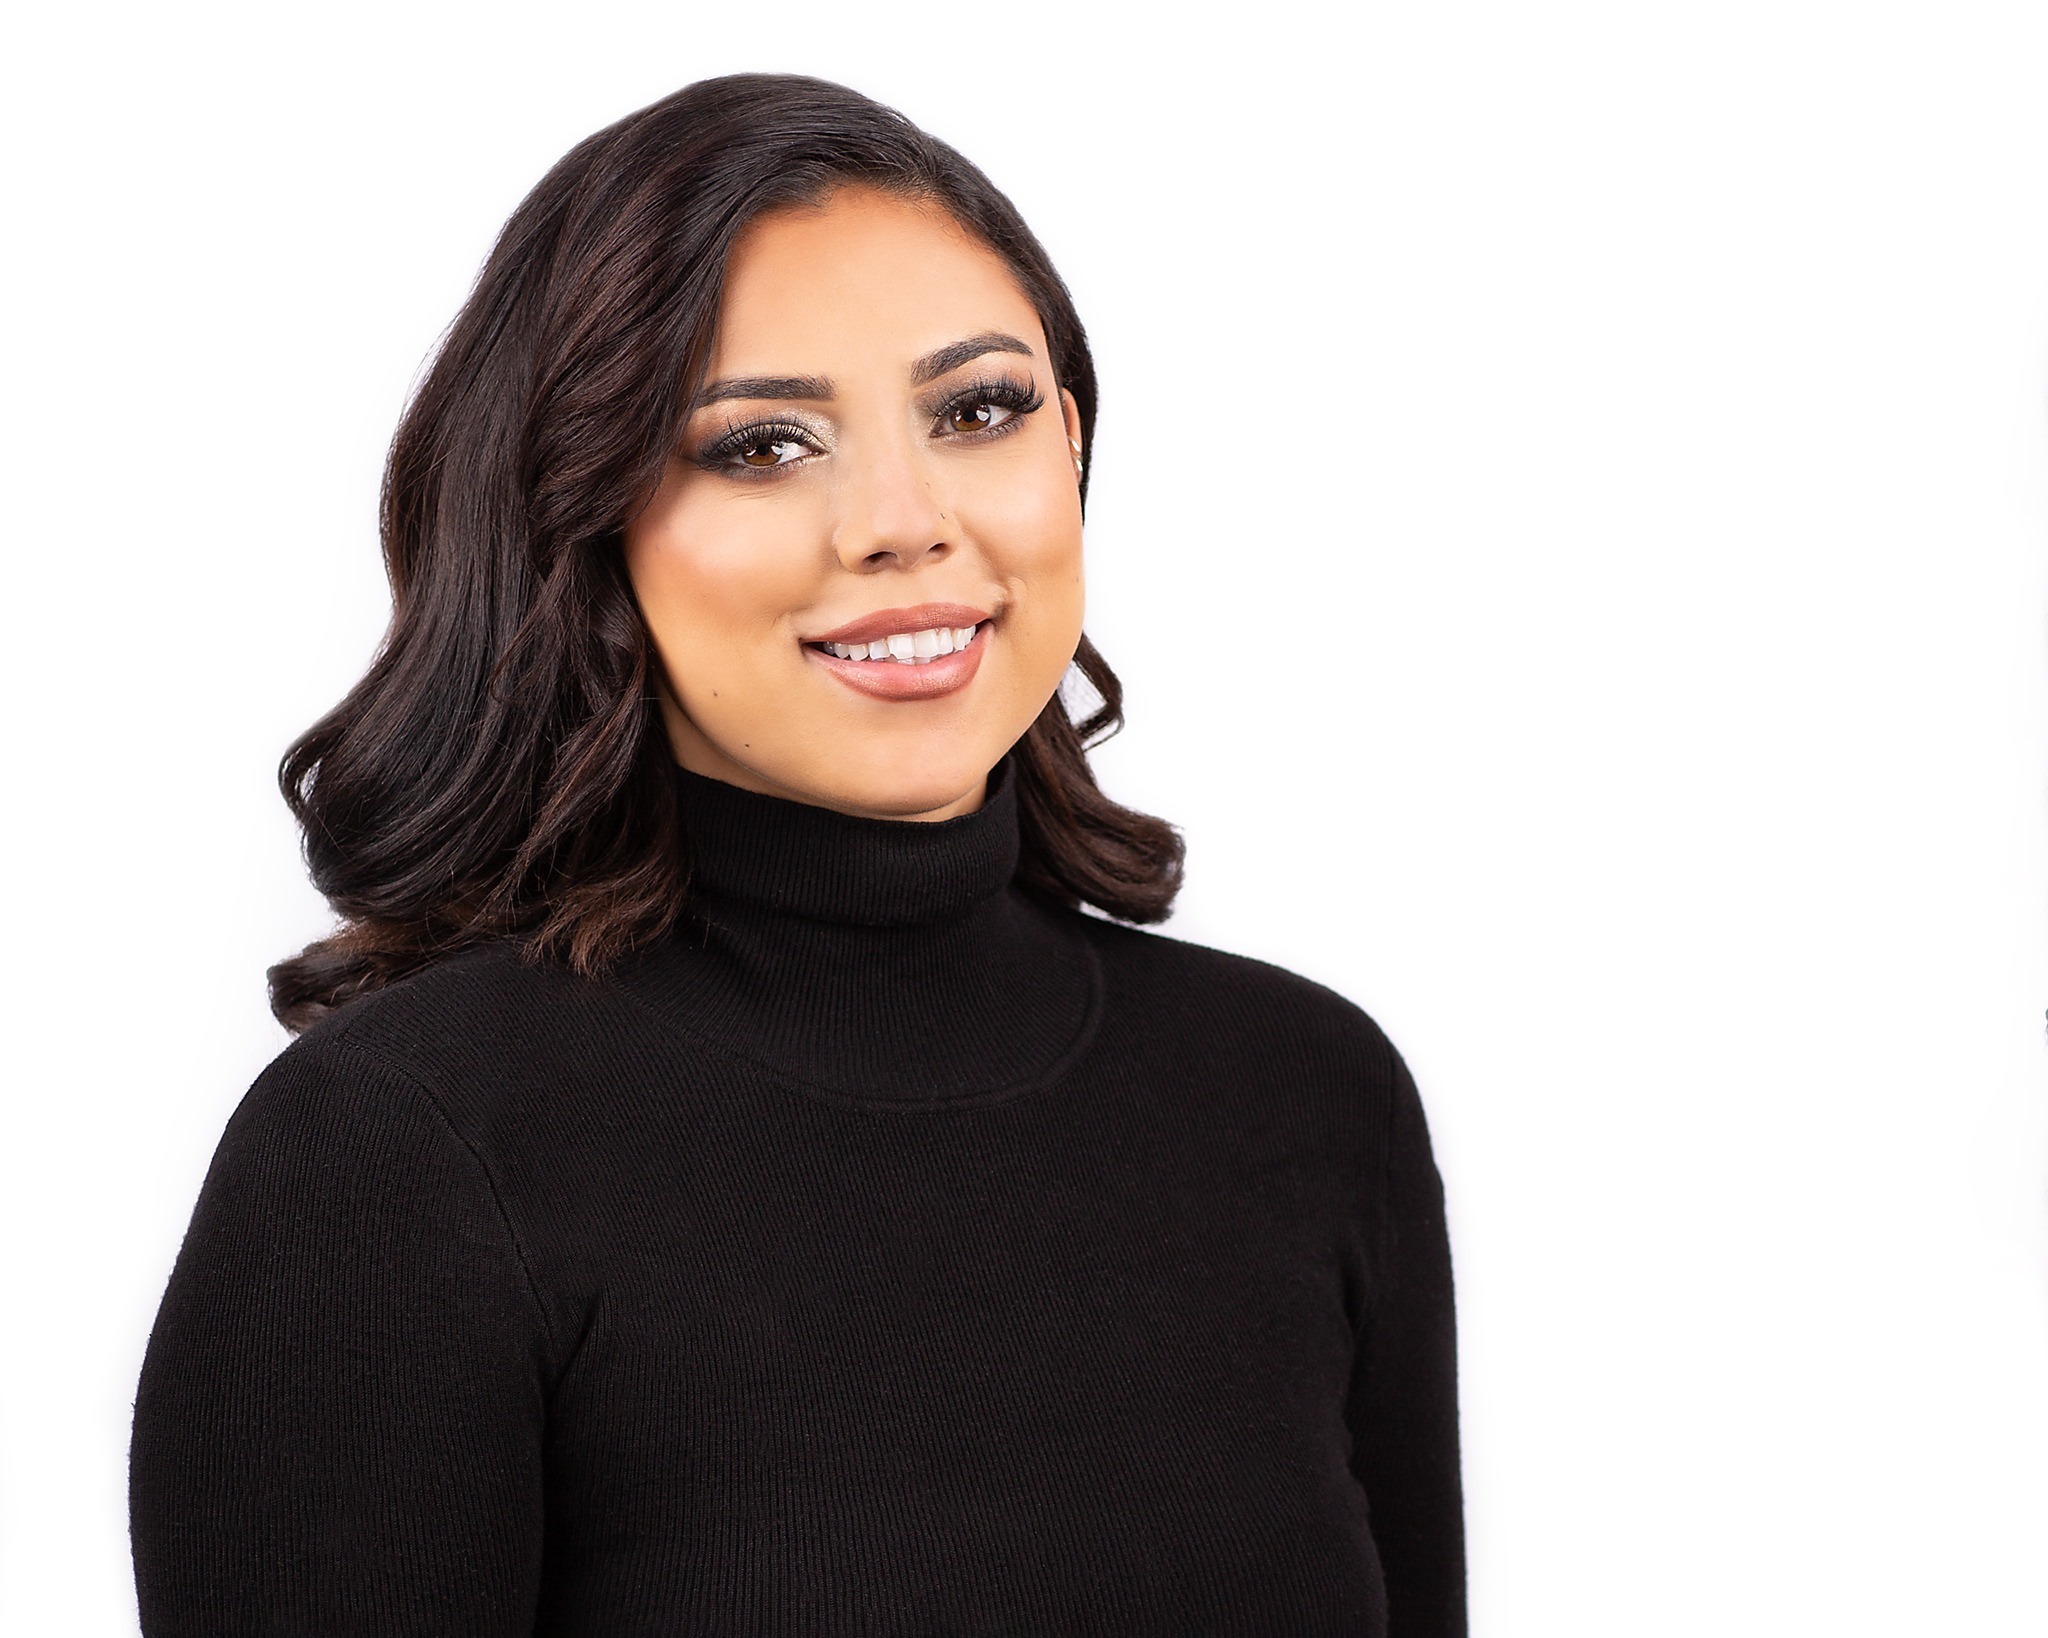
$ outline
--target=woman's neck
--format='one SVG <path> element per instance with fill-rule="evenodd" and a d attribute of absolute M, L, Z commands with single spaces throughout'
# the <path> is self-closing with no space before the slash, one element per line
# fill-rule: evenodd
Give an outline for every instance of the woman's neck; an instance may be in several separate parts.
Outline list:
<path fill-rule="evenodd" d="M 630 965 L 626 981 L 674 1022 L 777 1074 L 829 1095 L 892 1104 L 1001 1097 L 1039 1083 L 1071 1058 L 1091 1028 L 1100 989 L 1096 962 L 1077 914 L 1039 904 L 1013 886 L 1020 846 L 1014 773 L 1005 762 L 990 777 L 987 801 L 973 814 L 931 823 L 865 818 L 753 792 L 677 768 L 690 847 L 692 910 L 674 936 Z"/>

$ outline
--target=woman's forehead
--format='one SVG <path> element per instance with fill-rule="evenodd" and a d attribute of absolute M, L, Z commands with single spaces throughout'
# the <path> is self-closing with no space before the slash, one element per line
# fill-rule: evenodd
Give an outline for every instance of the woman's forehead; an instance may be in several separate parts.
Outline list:
<path fill-rule="evenodd" d="M 963 336 L 994 331 L 1019 336 L 1041 360 L 1046 350 L 1037 313 L 1008 264 L 931 200 L 908 198 L 866 186 L 846 186 L 814 204 L 778 209 L 748 225 L 728 260 L 712 362 L 712 375 L 812 373 L 833 369 L 905 367 Z"/>

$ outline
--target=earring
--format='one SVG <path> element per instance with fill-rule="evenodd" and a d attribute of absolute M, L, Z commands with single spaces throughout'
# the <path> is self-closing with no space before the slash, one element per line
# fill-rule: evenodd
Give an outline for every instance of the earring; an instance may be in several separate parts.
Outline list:
<path fill-rule="evenodd" d="M 1083 473 L 1082 448 L 1078 441 L 1070 438 L 1069 442 L 1075 458 L 1075 464 L 1077 476 Z"/>

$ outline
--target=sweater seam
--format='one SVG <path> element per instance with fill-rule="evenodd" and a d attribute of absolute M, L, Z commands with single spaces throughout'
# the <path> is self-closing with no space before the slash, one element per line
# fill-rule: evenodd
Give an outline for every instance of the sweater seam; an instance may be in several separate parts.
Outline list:
<path fill-rule="evenodd" d="M 1366 1304 L 1358 1334 L 1360 1342 L 1366 1337 L 1383 1299 L 1393 1261 L 1392 1197 L 1398 1079 L 1392 1042 L 1383 1030 L 1377 1030 L 1383 1103 L 1380 1176 L 1376 1198 L 1372 1300 Z"/>
<path fill-rule="evenodd" d="M 1089 985 L 1087 1007 L 1073 1036 L 1043 1069 L 1021 1081 L 979 1091 L 908 1098 L 885 1098 L 850 1092 L 801 1077 L 716 1039 L 640 993 L 630 984 L 617 984 L 616 992 L 665 1029 L 675 1031 L 702 1048 L 746 1066 L 806 1098 L 837 1107 L 879 1114 L 921 1114 L 966 1113 L 1009 1102 L 1050 1086 L 1072 1070 L 1092 1044 L 1104 1012 L 1106 982 L 1099 953 L 1084 939 L 1080 945 Z"/>
<path fill-rule="evenodd" d="M 542 1331 L 551 1352 L 559 1359 L 562 1346 L 548 1315 L 531 1259 L 512 1221 L 497 1178 L 478 1147 L 457 1126 L 434 1088 L 408 1065 L 363 1042 L 338 1034 L 331 1045 L 373 1063 L 409 1083 L 420 1095 L 450 1136 L 469 1154 L 483 1178 L 499 1222 L 506 1233 Z"/>

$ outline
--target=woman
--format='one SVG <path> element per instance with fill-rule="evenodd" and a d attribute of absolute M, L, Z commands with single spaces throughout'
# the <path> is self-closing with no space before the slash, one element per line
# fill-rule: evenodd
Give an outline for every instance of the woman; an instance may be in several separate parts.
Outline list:
<path fill-rule="evenodd" d="M 287 755 L 283 780 L 342 930 L 272 971 L 274 1009 L 301 1037 L 262 1075 L 224 1134 L 152 1336 L 136 1407 L 131 1490 L 140 1604 L 148 1633 L 1455 1633 L 1464 1627 L 1451 1296 L 1440 1190 L 1414 1085 L 1397 1051 L 1358 1008 L 1284 971 L 1135 930 L 1166 915 L 1180 877 L 1176 834 L 1097 789 L 1083 746 L 1118 720 L 1118 684 L 1082 634 L 1081 516 L 1096 391 L 1084 335 L 1057 274 L 1005 198 L 954 152 L 854 92 L 803 77 L 738 76 L 695 85 L 580 144 L 516 211 L 397 434 L 383 504 L 394 621 L 370 674 Z M 1077 728 L 1057 691 L 1072 662 L 1105 702 Z"/>

